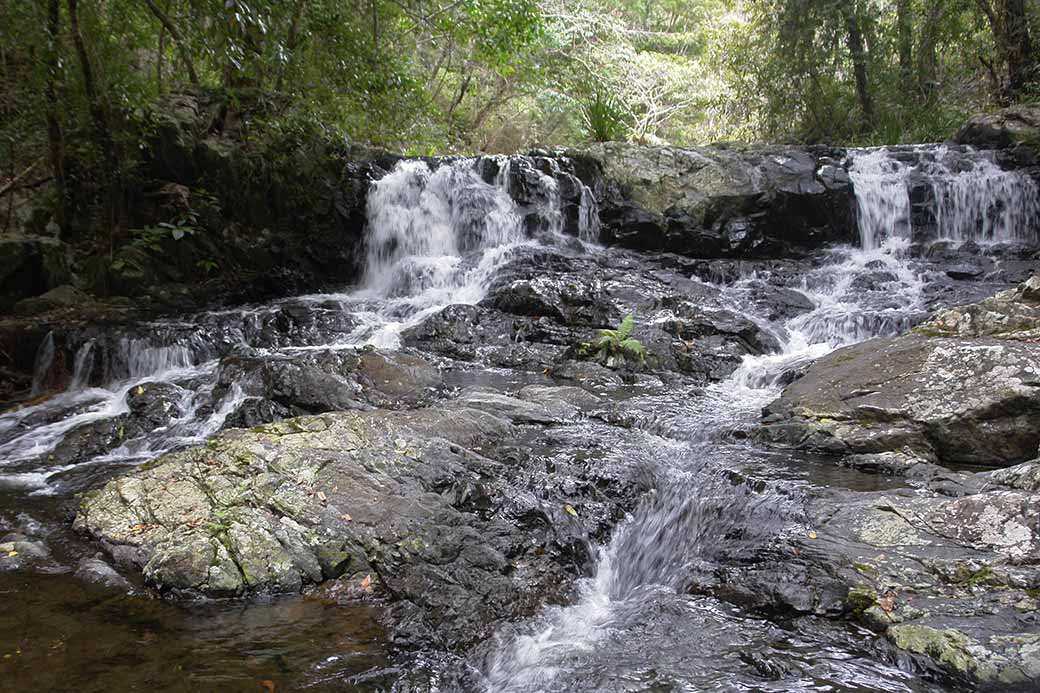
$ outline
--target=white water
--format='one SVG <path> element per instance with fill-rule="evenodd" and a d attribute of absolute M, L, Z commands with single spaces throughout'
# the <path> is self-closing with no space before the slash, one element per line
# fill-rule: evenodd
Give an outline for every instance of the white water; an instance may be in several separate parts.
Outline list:
<path fill-rule="evenodd" d="M 392 173 L 373 184 L 368 197 L 369 232 L 366 241 L 367 255 L 361 291 L 343 296 L 345 303 L 359 306 L 363 324 L 348 341 L 396 349 L 401 332 L 449 304 L 474 304 L 482 299 L 498 271 L 519 247 L 533 242 L 524 233 L 521 214 L 506 191 L 504 175 L 492 186 L 481 180 L 472 161 L 464 160 L 432 170 L 422 161 L 400 162 Z"/>
<path fill-rule="evenodd" d="M 432 169 L 424 162 L 405 161 L 371 187 L 368 198 L 366 252 L 361 288 L 351 292 L 300 297 L 292 301 L 325 305 L 336 302 L 357 321 L 351 334 L 316 342 L 287 344 L 284 352 L 305 349 L 354 349 L 368 344 L 391 349 L 400 345 L 400 333 L 450 304 L 475 304 L 483 298 L 500 269 L 523 246 L 537 244 L 525 231 L 524 215 L 532 215 L 542 223 L 546 241 L 563 235 L 564 223 L 559 186 L 555 178 L 532 168 L 531 204 L 521 209 L 508 195 L 512 159 L 498 158 L 499 174 L 490 185 L 479 176 L 474 160 L 461 160 Z M 0 485 L 34 488 L 43 493 L 56 491 L 55 480 L 72 467 L 48 464 L 45 459 L 77 428 L 128 413 L 127 393 L 143 382 L 173 383 L 185 388 L 179 405 L 183 415 L 90 461 L 94 463 L 144 460 L 180 446 L 198 443 L 217 431 L 248 396 L 244 384 L 236 383 L 217 401 L 213 400 L 220 355 L 235 348 L 269 354 L 271 350 L 251 343 L 263 329 L 263 320 L 278 310 L 277 305 L 205 314 L 198 325 L 190 321 L 156 323 L 153 336 L 112 338 L 104 347 L 94 339 L 86 340 L 76 351 L 69 388 L 41 403 L 0 415 L 0 432 L 7 440 L 0 444 Z M 34 368 L 33 395 L 42 394 L 55 358 L 55 338 L 47 335 Z M 583 189 L 580 235 L 591 239 L 598 223 L 589 191 Z M 108 381 L 98 388 L 89 385 L 99 372 Z M 532 166 L 526 159 L 514 165 Z"/>
<path fill-rule="evenodd" d="M 955 241 L 998 242 L 1033 242 L 1040 219 L 1040 189 L 1028 175 L 1019 171 L 1004 171 L 994 162 L 992 153 L 954 150 L 940 147 L 892 150 L 886 148 L 854 150 L 849 171 L 857 201 L 857 216 L 862 248 L 876 249 L 891 237 L 915 241 L 912 215 L 911 192 L 915 174 L 919 174 L 917 184 L 930 186 L 931 199 L 926 209 L 933 218 L 938 238 Z"/>
<path fill-rule="evenodd" d="M 601 549 L 593 578 L 579 582 L 577 600 L 573 605 L 552 608 L 520 635 L 502 640 L 486 671 L 483 686 L 489 692 L 531 692 L 552 689 L 551 682 L 568 667 L 587 666 L 599 643 L 610 638 L 624 612 L 627 619 L 649 589 L 679 590 L 688 562 L 695 561 L 701 542 L 725 535 L 726 518 L 712 514 L 715 504 L 727 508 L 733 500 L 711 494 L 732 494 L 731 484 L 712 471 L 711 462 L 727 444 L 719 440 L 720 433 L 742 423 L 752 422 L 781 391 L 780 378 L 787 370 L 820 358 L 836 348 L 874 336 L 897 334 L 907 328 L 907 317 L 920 308 L 924 283 L 907 262 L 907 241 L 894 237 L 876 249 L 836 249 L 832 261 L 808 272 L 800 289 L 814 301 L 814 310 L 770 327 L 783 343 L 778 353 L 745 357 L 740 367 L 726 380 L 708 386 L 697 405 L 687 408 L 685 424 L 668 428 L 684 432 L 685 440 L 668 440 L 637 431 L 659 458 L 670 461 L 661 471 L 667 480 L 635 516 L 617 528 L 610 543 Z M 879 308 L 870 304 L 865 293 L 854 288 L 856 278 L 882 271 L 893 277 L 877 289 L 892 296 L 895 302 Z M 746 500 L 750 505 L 728 508 L 727 513 L 769 512 L 768 490 Z M 741 287 L 754 276 L 733 286 L 734 307 L 739 307 Z M 692 475 L 701 474 L 692 488 L 686 488 Z M 795 526 L 781 531 L 799 531 Z"/>

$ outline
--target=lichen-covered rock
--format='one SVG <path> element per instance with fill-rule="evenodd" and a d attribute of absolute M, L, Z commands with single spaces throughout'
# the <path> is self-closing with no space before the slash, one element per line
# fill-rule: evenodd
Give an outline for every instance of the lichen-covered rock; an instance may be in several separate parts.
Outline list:
<path fill-rule="evenodd" d="M 456 401 L 435 409 L 330 413 L 219 434 L 206 444 L 168 454 L 84 497 L 74 526 L 95 537 L 118 562 L 141 570 L 147 583 L 166 592 L 226 596 L 263 592 L 297 592 L 309 585 L 335 580 L 337 593 L 353 597 L 380 596 L 391 602 L 390 617 L 399 643 L 461 645 L 486 635 L 492 621 L 531 612 L 590 565 L 589 537 L 604 537 L 639 492 L 628 476 L 623 432 L 592 422 L 578 426 L 574 462 L 585 481 L 568 483 L 567 446 L 556 445 L 551 454 L 557 473 L 551 477 L 523 437 L 533 423 L 532 442 L 550 434 L 544 425 L 574 426 L 599 399 L 575 388 L 535 387 L 510 395 L 470 389 Z M 588 459 L 589 451 L 603 445 L 617 462 Z"/>
<path fill-rule="evenodd" d="M 1035 274 L 1017 287 L 1004 291 L 973 304 L 941 311 L 936 317 L 920 326 L 919 331 L 926 334 L 965 338 L 990 337 L 1032 342 L 1040 342 L 1040 274 Z"/>
<path fill-rule="evenodd" d="M 989 473 L 969 474 L 958 497 L 948 496 L 945 479 L 928 480 L 918 488 L 860 492 L 825 486 L 795 491 L 769 479 L 733 476 L 726 487 L 708 487 L 718 498 L 696 500 L 700 512 L 723 512 L 737 494 L 751 497 L 740 505 L 753 511 L 728 515 L 727 542 L 697 544 L 695 561 L 686 556 L 687 588 L 774 613 L 813 614 L 851 618 L 885 636 L 898 648 L 914 655 L 921 667 L 937 669 L 987 685 L 1016 685 L 1025 691 L 1040 683 L 1040 613 L 1036 599 L 1040 585 L 1040 508 L 1036 493 L 995 485 Z"/>
<path fill-rule="evenodd" d="M 837 454 L 858 454 L 908 450 L 931 461 L 1006 466 L 1033 458 L 1040 440 L 1040 277 L 1035 276 L 1022 285 L 974 305 L 948 310 L 903 337 L 873 340 L 836 351 L 816 363 L 767 408 L 767 415 L 756 437 L 764 442 Z"/>

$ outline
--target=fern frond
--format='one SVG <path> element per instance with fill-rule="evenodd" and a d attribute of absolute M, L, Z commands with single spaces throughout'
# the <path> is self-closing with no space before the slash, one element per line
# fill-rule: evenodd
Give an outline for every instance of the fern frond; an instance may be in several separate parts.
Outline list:
<path fill-rule="evenodd" d="M 630 337 L 634 324 L 634 316 L 630 313 L 624 317 L 617 331 L 618 342 L 622 342 Z"/>
<path fill-rule="evenodd" d="M 620 343 L 619 346 L 622 352 L 626 354 L 641 360 L 645 357 L 646 350 L 642 343 L 638 340 L 633 338 L 628 338 Z"/>

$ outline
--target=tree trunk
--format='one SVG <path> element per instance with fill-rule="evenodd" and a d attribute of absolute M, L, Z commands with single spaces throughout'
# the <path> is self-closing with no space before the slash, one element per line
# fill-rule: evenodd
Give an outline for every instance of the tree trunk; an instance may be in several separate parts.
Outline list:
<path fill-rule="evenodd" d="M 1030 81 L 1036 78 L 1035 71 L 1037 58 L 1034 54 L 1029 29 L 1029 21 L 1024 0 L 1003 0 L 1005 39 L 1005 56 L 1007 64 L 1007 86 L 1005 96 L 1006 101 L 1013 101 L 1021 95 Z"/>
<path fill-rule="evenodd" d="M 930 98 L 936 87 L 938 61 L 937 56 L 937 45 L 939 37 L 938 29 L 943 16 L 943 0 L 930 0 L 925 13 L 925 18 L 920 29 L 921 35 L 917 53 L 917 89 L 922 99 L 926 101 Z"/>
<path fill-rule="evenodd" d="M 897 24 L 899 65 L 901 87 L 905 97 L 913 92 L 913 72 L 912 68 L 913 60 L 913 42 L 912 31 L 913 19 L 909 0 L 897 0 Z"/>
<path fill-rule="evenodd" d="M 298 44 L 298 37 L 299 27 L 303 12 L 306 4 L 306 0 L 297 0 L 290 22 L 285 45 L 288 52 L 287 63 L 293 59 L 293 54 Z M 275 91 L 279 93 L 282 89 L 284 78 L 288 65 L 284 64 L 279 71 L 278 77 L 276 81 Z"/>
<path fill-rule="evenodd" d="M 164 60 L 165 50 L 165 43 L 166 29 L 165 25 L 161 25 L 158 38 L 157 55 L 156 66 L 157 94 L 162 95 L 164 90 L 163 85 Z"/>
<path fill-rule="evenodd" d="M 177 47 L 178 51 L 188 73 L 189 79 L 192 85 L 199 86 L 199 80 L 191 57 L 190 52 L 181 35 L 172 21 L 158 6 L 154 0 L 143 0 L 149 9 L 170 35 Z"/>
<path fill-rule="evenodd" d="M 63 134 L 58 113 L 59 106 L 57 88 L 60 71 L 60 54 L 59 50 L 60 30 L 60 0 L 48 0 L 46 29 L 48 37 L 48 43 L 45 60 L 48 75 L 45 90 L 47 128 L 50 159 L 58 198 L 55 214 L 56 222 L 61 230 L 65 231 L 66 213 L 68 202 L 65 173 L 65 160 Z"/>
<path fill-rule="evenodd" d="M 847 31 L 847 44 L 853 64 L 857 96 L 861 108 L 864 128 L 869 129 L 874 123 L 874 110 L 872 98 L 869 88 L 866 50 L 858 15 L 858 8 L 852 3 L 843 3 L 840 8 L 844 15 Z"/>
<path fill-rule="evenodd" d="M 1026 85 L 1034 78 L 1037 58 L 1033 55 L 1025 0 L 976 0 L 976 4 L 988 22 L 993 36 L 995 51 L 1004 76 L 996 86 L 998 100 L 1004 103 L 1010 103 L 1022 94 Z"/>
<path fill-rule="evenodd" d="M 123 209 L 122 201 L 123 189 L 118 155 L 110 124 L 108 108 L 98 87 L 88 51 L 80 28 L 78 14 L 78 0 L 67 0 L 70 31 L 80 64 L 89 111 L 95 128 L 99 146 L 101 150 L 104 170 L 103 174 L 109 190 L 108 210 L 109 216 L 109 243 L 111 251 L 115 230 L 119 225 Z"/>

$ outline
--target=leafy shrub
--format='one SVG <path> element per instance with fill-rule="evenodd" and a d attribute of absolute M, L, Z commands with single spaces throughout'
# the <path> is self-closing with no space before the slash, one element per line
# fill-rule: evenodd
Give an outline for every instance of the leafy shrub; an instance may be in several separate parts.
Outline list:
<path fill-rule="evenodd" d="M 599 142 L 624 140 L 629 130 L 627 113 L 618 99 L 613 96 L 598 92 L 582 105 L 582 114 L 587 135 L 593 140 Z"/>

